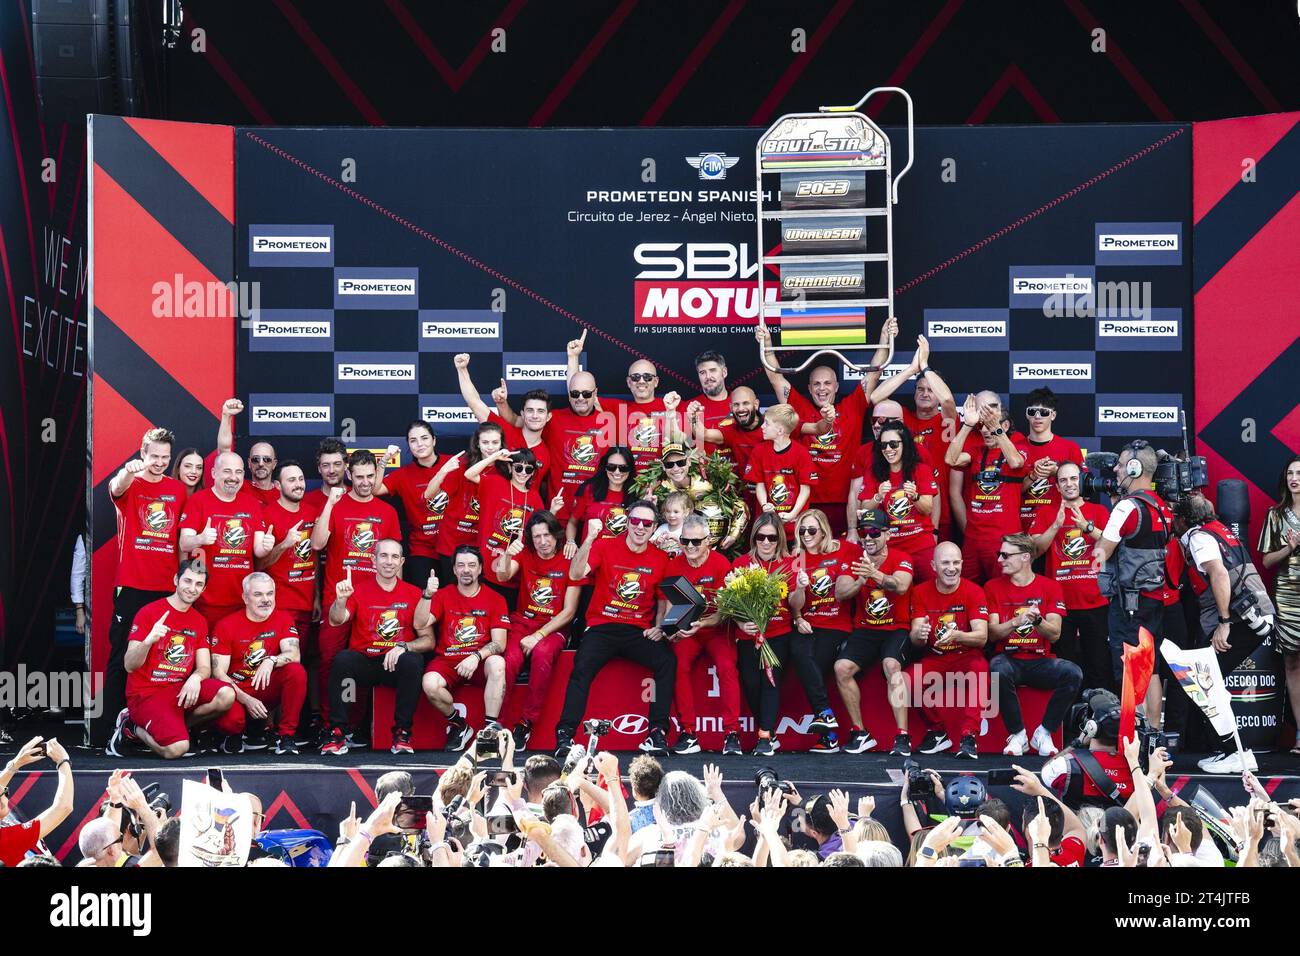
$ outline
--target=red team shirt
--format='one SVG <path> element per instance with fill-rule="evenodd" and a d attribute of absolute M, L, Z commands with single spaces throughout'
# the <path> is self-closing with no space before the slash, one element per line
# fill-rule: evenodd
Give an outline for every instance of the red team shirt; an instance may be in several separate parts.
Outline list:
<path fill-rule="evenodd" d="M 603 522 L 598 540 L 624 537 L 627 529 L 627 517 L 624 502 L 617 498 L 609 498 L 596 502 L 589 487 L 578 498 L 572 514 L 578 523 L 578 541 L 585 541 L 587 521 L 597 517 Z"/>
<path fill-rule="evenodd" d="M 436 556 L 439 530 L 446 512 L 448 497 L 444 489 L 432 499 L 425 498 L 424 491 L 437 472 L 446 462 L 449 456 L 436 456 L 433 466 L 424 467 L 414 460 L 384 476 L 385 491 L 398 498 L 402 505 L 409 531 L 409 554 L 431 558 Z"/>
<path fill-rule="evenodd" d="M 1082 468 L 1083 462 L 1082 451 L 1076 443 L 1060 436 L 1054 436 L 1048 442 L 1036 443 L 1027 437 L 1016 445 L 1025 453 L 1025 475 L 1032 475 L 1035 463 L 1047 457 L 1059 464 L 1070 460 Z M 1055 508 L 1059 505 L 1061 498 L 1054 476 L 1046 478 L 1031 478 L 1022 485 L 1021 516 L 1023 530 L 1029 531 L 1034 522 L 1038 510 L 1049 505 Z"/>
<path fill-rule="evenodd" d="M 1080 610 L 1099 607 L 1109 603 L 1100 593 L 1097 582 L 1098 575 L 1091 568 L 1094 543 L 1090 537 L 1070 524 L 1064 524 L 1057 532 L 1045 554 L 1045 574 L 1060 584 L 1067 610 Z M 1059 507 L 1059 503 L 1040 508 L 1030 532 L 1035 536 L 1046 532 L 1055 521 Z M 1097 529 L 1105 528 L 1109 513 L 1105 507 L 1089 502 L 1082 502 L 1079 509 L 1085 520 L 1093 521 Z M 1072 521 L 1072 513 L 1067 509 L 1066 520 Z"/>
<path fill-rule="evenodd" d="M 519 566 L 519 591 L 517 613 L 525 620 L 536 623 L 539 628 L 557 615 L 563 607 L 570 583 L 568 573 L 570 562 L 559 552 L 545 560 L 526 548 L 515 559 Z"/>
<path fill-rule="evenodd" d="M 660 397 L 642 405 L 631 401 L 625 404 L 627 423 L 626 428 L 627 444 L 633 454 L 636 466 L 639 470 L 660 457 L 668 427 L 668 414 Z M 681 432 L 680 413 L 673 413 L 679 422 L 673 432 Z M 602 408 L 607 404 L 603 398 Z"/>
<path fill-rule="evenodd" d="M 930 515 L 923 516 L 901 486 L 909 480 L 915 483 L 918 495 L 938 496 L 938 489 L 934 479 L 932 465 L 919 462 L 910 476 L 891 472 L 888 480 L 892 487 L 890 493 L 883 501 L 882 508 L 890 517 L 890 545 L 907 550 L 922 550 L 934 544 L 932 519 Z M 865 503 L 874 497 L 881 484 L 869 468 L 864 475 L 859 497 L 859 514 L 869 509 Z"/>
<path fill-rule="evenodd" d="M 910 624 L 908 591 L 896 593 L 887 590 L 869 578 L 859 592 L 855 608 L 854 625 L 856 629 L 889 631 L 908 628 Z M 884 576 L 890 576 L 900 571 L 911 575 L 915 573 L 910 557 L 905 551 L 887 550 L 884 562 L 876 561 L 877 566 Z"/>
<path fill-rule="evenodd" d="M 803 435 L 802 439 L 810 453 L 820 480 L 812 495 L 813 501 L 842 503 L 847 499 L 851 464 L 854 454 L 860 446 L 864 420 L 868 407 L 867 396 L 858 384 L 851 393 L 836 403 L 836 419 L 830 433 L 824 437 L 816 435 Z M 820 412 L 805 396 L 792 390 L 789 402 L 799 414 L 802 423 L 818 422 L 822 421 Z"/>
<path fill-rule="evenodd" d="M 841 576 L 853 577 L 852 566 L 863 553 L 860 546 L 847 541 L 840 541 L 838 549 L 834 553 L 821 554 L 801 553 L 792 557 L 796 575 L 801 563 L 810 580 L 805 596 L 805 605 L 800 615 L 815 628 L 849 632 L 853 627 L 853 604 L 849 601 L 837 601 L 835 597 L 835 582 Z"/>
<path fill-rule="evenodd" d="M 537 460 L 537 470 L 533 475 L 532 487 L 541 491 L 543 484 L 550 472 L 551 456 L 544 439 L 535 445 L 528 445 L 522 429 L 504 420 L 496 413 L 492 411 L 486 421 L 501 426 L 505 439 L 505 447 L 510 450 L 531 450 Z"/>
<path fill-rule="evenodd" d="M 349 648 L 372 657 L 384 655 L 400 642 L 405 643 L 416 639 L 413 622 L 416 606 L 422 598 L 421 589 L 399 579 L 391 591 L 384 590 L 373 576 L 358 578 L 354 575 L 354 593 L 347 601 L 346 608 L 350 616 L 351 628 Z"/>
<path fill-rule="evenodd" d="M 438 494 L 433 501 L 444 509 L 436 544 L 436 554 L 442 556 L 452 556 L 456 547 L 463 545 L 477 545 L 480 508 L 477 484 L 464 478 L 464 465 L 446 476 Z"/>
<path fill-rule="evenodd" d="M 594 582 L 587 620 L 589 629 L 604 624 L 630 625 L 643 630 L 653 626 L 656 613 L 656 593 L 671 559 L 661 550 L 649 543 L 642 553 L 633 552 L 622 538 L 599 540 L 591 547 L 588 560 Z"/>
<path fill-rule="evenodd" d="M 199 607 L 242 605 L 242 579 L 254 570 L 254 535 L 265 530 L 261 504 L 256 498 L 241 491 L 232 502 L 222 501 L 210 488 L 194 493 L 185 503 L 181 516 L 180 528 L 201 533 L 208 521 L 217 532 L 217 541 L 213 544 L 202 548 L 208 573 L 207 584 L 198 601 Z"/>
<path fill-rule="evenodd" d="M 755 447 L 749 458 L 744 477 L 748 480 L 765 487 L 768 500 L 780 514 L 789 512 L 797 502 L 801 485 L 812 485 L 820 478 L 808 449 L 794 441 L 784 451 L 777 452 L 771 442 L 765 442 Z"/>
<path fill-rule="evenodd" d="M 1053 613 L 1065 617 L 1066 607 L 1061 588 L 1055 581 L 1040 575 L 1035 575 L 1030 583 L 1022 587 L 1014 585 L 1007 575 L 988 580 L 984 589 L 990 612 L 996 612 L 1003 624 L 1030 607 L 1036 607 L 1043 618 Z M 1041 635 L 1036 624 L 1018 628 L 997 644 L 996 653 L 1006 654 L 1014 658 L 1033 659 L 1055 656 L 1049 640 Z"/>
<path fill-rule="evenodd" d="M 1003 535 L 1017 533 L 1021 531 L 1020 512 L 1021 486 L 1019 481 L 1026 473 L 1024 468 L 1012 469 L 1007 466 L 1001 448 L 987 447 L 981 435 L 971 434 L 963 448 L 972 458 L 966 470 L 963 492 L 967 507 L 967 521 L 966 534 L 968 538 L 996 539 Z M 1015 447 L 1024 454 L 1023 441 L 1015 435 Z M 1005 481 L 1000 478 L 1010 478 L 1015 480 Z"/>
<path fill-rule="evenodd" d="M 176 479 L 164 476 L 154 483 L 136 477 L 120 498 L 113 499 L 117 520 L 118 563 L 115 580 L 116 586 L 155 591 L 169 591 L 172 587 L 178 564 L 177 551 L 180 515 L 187 499 L 184 485 Z"/>
<path fill-rule="evenodd" d="M 518 535 L 534 511 L 543 510 L 544 506 L 536 489 L 536 478 L 529 489 L 520 492 L 511 482 L 492 469 L 481 475 L 477 492 L 480 503 L 479 534 L 477 543 L 485 561 L 490 561 L 489 555 L 494 552 L 504 551 Z"/>
<path fill-rule="evenodd" d="M 192 607 L 186 611 L 177 611 L 166 597 L 145 605 L 136 615 L 129 635 L 131 641 L 143 641 L 165 612 L 168 632 L 150 647 L 144 664 L 127 675 L 127 699 L 171 687 L 175 693 L 175 685 L 183 683 L 194 670 L 196 651 L 209 648 L 209 629 L 206 621 L 199 612 Z"/>
<path fill-rule="evenodd" d="M 437 656 L 450 659 L 459 659 L 474 653 L 491 642 L 491 629 L 496 628 L 509 629 L 509 616 L 505 602 L 501 595 L 481 583 L 473 596 L 462 595 L 458 586 L 442 588 L 434 594 L 429 610 L 438 625 Z"/>
<path fill-rule="evenodd" d="M 555 410 L 543 433 L 550 459 L 550 486 L 552 494 L 563 489 L 565 505 L 557 516 L 563 522 L 571 515 L 579 486 L 594 474 L 601 458 L 607 449 L 617 443 L 618 408 L 622 403 L 601 398 L 603 413 L 594 412 L 586 416 L 577 416 L 570 407 Z"/>
<path fill-rule="evenodd" d="M 682 405 L 682 410 L 689 406 L 691 402 L 698 402 L 703 408 L 702 420 L 706 429 L 722 430 L 722 422 L 731 420 L 730 397 L 725 392 L 722 398 L 712 399 L 702 393 Z M 719 453 L 723 457 L 734 461 L 731 447 L 725 440 L 723 445 L 715 445 L 711 443 L 705 443 L 705 454 Z"/>
<path fill-rule="evenodd" d="M 337 583 L 344 579 L 346 570 L 351 568 L 354 587 L 361 580 L 373 579 L 375 573 L 373 560 L 376 541 L 386 538 L 402 540 L 398 516 L 391 505 L 374 498 L 364 502 L 356 501 L 350 493 L 344 495 L 334 507 L 330 517 L 330 538 L 327 548 L 323 601 L 327 605 L 333 601 Z"/>
<path fill-rule="evenodd" d="M 903 408 L 903 421 L 912 433 L 919 452 L 923 452 L 934 468 L 934 480 L 939 492 L 934 505 L 940 509 L 939 520 L 941 526 L 950 522 L 947 494 L 950 471 L 943 458 L 949 443 L 960 427 L 955 421 L 943 418 L 940 412 L 927 419 L 922 419 L 909 409 Z"/>
<path fill-rule="evenodd" d="M 734 419 L 728 417 L 720 422 L 717 428 L 723 435 L 730 452 L 731 457 L 735 464 L 737 473 L 743 475 L 754 450 L 764 443 L 761 424 L 750 430 L 741 429 Z"/>
<path fill-rule="evenodd" d="M 262 662 L 280 653 L 281 642 L 288 639 L 299 640 L 299 635 L 290 615 L 282 610 L 275 610 L 265 621 L 257 622 L 250 619 L 244 610 L 224 617 L 216 626 L 211 636 L 212 654 L 230 656 L 227 675 L 240 684 L 252 679 Z"/>
<path fill-rule="evenodd" d="M 778 558 L 768 562 L 761 561 L 752 552 L 741 556 L 735 562 L 732 568 L 737 570 L 757 566 L 770 573 L 778 573 L 784 575 L 792 591 L 795 586 L 792 557 Z M 766 628 L 765 637 L 770 638 L 790 634 L 793 628 L 792 617 L 787 598 L 778 607 L 777 611 Z M 736 634 L 738 640 L 754 640 L 751 636 L 737 629 Z"/>
<path fill-rule="evenodd" d="M 276 583 L 276 608 L 293 611 L 311 611 L 314 603 L 317 557 L 310 543 L 310 537 L 319 513 L 313 505 L 308 505 L 304 496 L 297 512 L 289 512 L 277 501 L 264 507 L 262 515 L 267 526 L 273 529 L 277 545 L 295 524 L 301 523 L 296 546 L 283 554 L 267 571 Z"/>
<path fill-rule="evenodd" d="M 684 554 L 672 558 L 665 572 L 665 576 L 682 576 L 694 586 L 706 600 L 706 604 L 700 615 L 700 620 L 716 613 L 716 595 L 732 565 L 726 556 L 715 550 L 710 549 L 708 556 L 699 567 L 692 566 Z M 716 636 L 726 633 L 728 624 L 724 621 L 715 627 L 703 627 L 696 631 L 693 639 L 704 643 Z"/>
<path fill-rule="evenodd" d="M 936 581 L 925 582 L 911 589 L 910 614 L 912 619 L 929 617 L 930 633 L 927 643 L 928 653 L 949 658 L 983 656 L 983 649 L 958 644 L 949 649 L 935 649 L 936 642 L 950 630 L 970 631 L 972 621 L 988 620 L 988 603 L 983 589 L 966 579 L 961 579 L 957 589 L 948 595 L 939 592 Z"/>

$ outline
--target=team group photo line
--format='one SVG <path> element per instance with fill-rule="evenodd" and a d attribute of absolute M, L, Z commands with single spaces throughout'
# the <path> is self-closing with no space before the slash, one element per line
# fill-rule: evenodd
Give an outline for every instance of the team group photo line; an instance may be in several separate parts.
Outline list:
<path fill-rule="evenodd" d="M 442 455 L 434 426 L 412 421 L 403 448 L 356 449 L 322 435 L 312 462 L 281 460 L 267 440 L 235 452 L 242 401 L 225 401 L 214 449 L 190 445 L 157 422 L 107 488 L 116 511 L 118 555 L 103 712 L 117 715 L 108 753 L 179 757 L 207 753 L 341 754 L 368 744 L 370 689 L 392 689 L 391 753 L 410 755 L 421 696 L 444 718 L 448 751 L 509 730 L 515 751 L 527 751 L 562 651 L 576 649 L 550 749 L 562 761 L 583 731 L 591 684 L 609 661 L 627 658 L 650 673 L 624 709 L 648 715 L 642 752 L 687 755 L 702 751 L 691 668 L 702 655 L 711 661 L 723 718 L 720 753 L 770 755 L 780 750 L 782 684 L 793 675 L 809 706 L 814 753 L 941 754 L 977 761 L 982 721 L 997 713 L 1006 731 L 1004 755 L 1056 755 L 1070 709 L 1093 693 L 1120 691 L 1125 647 L 1154 640 L 1159 663 L 1141 702 L 1147 726 L 1172 741 L 1188 733 L 1210 742 L 1203 771 L 1241 774 L 1259 769 L 1252 752 L 1188 698 L 1178 652 L 1211 647 L 1224 676 L 1268 640 L 1283 654 L 1290 701 L 1300 700 L 1300 456 L 1287 461 L 1258 546 L 1264 567 L 1281 570 L 1270 596 L 1250 555 L 1194 481 L 1161 481 L 1163 452 L 1142 441 L 1085 457 L 1077 443 L 1053 433 L 1058 399 L 1048 387 L 1030 391 L 1018 416 L 991 390 L 956 399 L 930 361 L 923 335 L 909 366 L 888 379 L 871 370 L 844 395 L 835 369 L 814 367 L 804 393 L 763 362 L 776 403 L 762 409 L 754 389 L 728 386 L 727 357 L 713 350 L 696 356 L 699 395 L 661 394 L 654 364 L 635 360 L 625 375 L 630 400 L 603 396 L 593 373 L 579 368 L 586 332 L 568 344 L 567 403 L 539 390 L 510 395 L 503 380 L 483 401 L 465 353 L 450 361 L 466 405 L 479 422 L 464 452 Z M 882 686 L 893 726 L 877 740 L 863 716 L 863 693 Z M 1040 723 L 1025 726 L 1018 689 L 1048 692 Z M 473 727 L 456 698 L 466 686 L 481 689 L 483 722 Z M 763 325 L 754 334 L 761 359 L 774 354 Z M 912 408 L 891 396 L 914 378 Z M 502 728 L 503 707 L 517 695 L 513 727 Z M 1195 602 L 1199 627 L 1189 627 L 1181 604 Z"/>

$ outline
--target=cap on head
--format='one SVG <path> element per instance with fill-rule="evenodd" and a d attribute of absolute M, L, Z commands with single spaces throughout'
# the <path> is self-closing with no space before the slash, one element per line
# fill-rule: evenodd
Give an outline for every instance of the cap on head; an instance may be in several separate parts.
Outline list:
<path fill-rule="evenodd" d="M 885 511 L 878 509 L 872 509 L 859 513 L 857 522 L 859 530 L 875 529 L 886 530 L 890 527 L 890 518 Z"/>

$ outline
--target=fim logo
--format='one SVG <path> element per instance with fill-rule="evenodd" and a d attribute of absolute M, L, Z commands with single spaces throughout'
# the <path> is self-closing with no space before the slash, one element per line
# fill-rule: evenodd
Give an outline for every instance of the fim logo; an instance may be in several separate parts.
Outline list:
<path fill-rule="evenodd" d="M 739 161 L 739 157 L 711 152 L 685 157 L 686 162 L 698 171 L 700 180 L 722 180 L 726 178 L 726 171 L 736 165 Z"/>

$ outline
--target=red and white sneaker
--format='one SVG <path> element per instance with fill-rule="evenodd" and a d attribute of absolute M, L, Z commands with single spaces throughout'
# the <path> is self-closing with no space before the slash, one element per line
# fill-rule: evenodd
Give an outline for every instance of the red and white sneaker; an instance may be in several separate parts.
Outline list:
<path fill-rule="evenodd" d="M 349 748 L 347 738 L 342 729 L 336 727 L 332 731 L 330 735 L 320 749 L 321 755 L 344 755 L 349 752 Z"/>
<path fill-rule="evenodd" d="M 390 749 L 391 753 L 396 755 L 405 754 L 414 754 L 414 749 L 411 743 L 411 730 L 404 728 L 394 729 L 392 736 L 392 743 Z"/>

